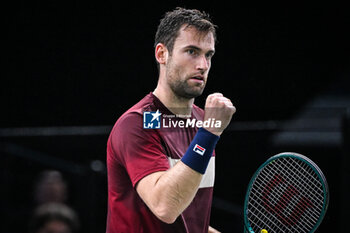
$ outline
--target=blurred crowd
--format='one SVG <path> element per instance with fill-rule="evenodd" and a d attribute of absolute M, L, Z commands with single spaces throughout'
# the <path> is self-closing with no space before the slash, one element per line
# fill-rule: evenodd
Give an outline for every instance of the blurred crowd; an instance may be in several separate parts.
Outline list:
<path fill-rule="evenodd" d="M 67 183 L 64 179 L 62 173 L 56 170 L 47 170 L 40 173 L 34 184 L 33 191 L 34 206 L 32 215 L 29 221 L 28 228 L 28 233 L 78 233 L 80 228 L 79 218 L 76 212 L 67 202 L 69 195 L 69 191 Z"/>

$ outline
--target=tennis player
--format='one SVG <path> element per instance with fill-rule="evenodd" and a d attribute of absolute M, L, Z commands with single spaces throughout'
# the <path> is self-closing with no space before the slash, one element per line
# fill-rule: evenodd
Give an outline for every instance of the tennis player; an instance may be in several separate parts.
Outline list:
<path fill-rule="evenodd" d="M 208 75 L 215 50 L 215 41 L 216 37 L 215 26 L 207 14 L 201 11 L 178 8 L 165 14 L 159 25 L 155 38 L 155 55 L 159 72 L 157 87 L 118 119 L 110 134 L 107 146 L 108 188 L 108 212 L 106 233 L 123 233 L 196 233 L 219 232 L 213 228 L 209 226 L 214 180 L 215 164 L 215 157 L 214 148 L 220 136 L 229 123 L 236 109 L 231 102 L 220 93 L 211 94 L 207 97 L 204 110 L 194 105 L 194 99 L 202 94 L 207 81 Z"/>

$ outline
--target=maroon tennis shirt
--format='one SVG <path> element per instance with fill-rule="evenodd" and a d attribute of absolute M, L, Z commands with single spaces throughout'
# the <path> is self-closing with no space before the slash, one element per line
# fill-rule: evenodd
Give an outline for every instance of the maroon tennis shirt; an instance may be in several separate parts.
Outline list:
<path fill-rule="evenodd" d="M 173 224 L 164 223 L 155 216 L 141 199 L 135 189 L 136 184 L 144 177 L 152 173 L 159 171 L 165 171 L 176 164 L 176 162 L 182 158 L 195 135 L 198 129 L 195 127 L 171 127 L 165 128 L 165 124 L 159 129 L 145 129 L 143 124 L 144 122 L 143 112 L 155 112 L 158 110 L 162 115 L 160 119 L 165 117 L 174 115 L 165 107 L 157 97 L 150 93 L 139 102 L 122 115 L 117 121 L 110 134 L 107 145 L 108 192 L 108 211 L 106 233 L 113 233 L 196 233 L 207 233 L 209 224 L 213 191 L 215 167 L 215 159 L 214 152 L 206 172 L 204 175 L 198 191 L 192 202 L 188 207 L 176 220 Z M 191 119 L 196 119 L 203 120 L 204 111 L 193 104 Z M 176 116 L 170 119 L 173 122 L 184 120 Z"/>

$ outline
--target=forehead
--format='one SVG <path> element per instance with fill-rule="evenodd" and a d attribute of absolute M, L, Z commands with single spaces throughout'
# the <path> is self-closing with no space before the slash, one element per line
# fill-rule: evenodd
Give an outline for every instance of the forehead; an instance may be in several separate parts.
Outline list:
<path fill-rule="evenodd" d="M 209 31 L 210 32 L 203 32 L 198 30 L 194 27 L 183 25 L 179 30 L 179 33 L 177 38 L 176 39 L 174 44 L 174 48 L 179 47 L 185 47 L 190 45 L 194 45 L 199 47 L 200 48 L 208 50 L 214 50 L 215 44 L 213 33 Z"/>

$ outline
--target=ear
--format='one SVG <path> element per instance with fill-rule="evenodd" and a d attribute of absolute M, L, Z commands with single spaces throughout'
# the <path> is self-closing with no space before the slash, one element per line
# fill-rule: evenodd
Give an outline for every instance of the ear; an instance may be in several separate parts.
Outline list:
<path fill-rule="evenodd" d="M 155 57 L 159 64 L 165 64 L 167 60 L 168 56 L 168 51 L 165 45 L 161 43 L 159 43 L 156 45 L 155 52 Z"/>

